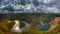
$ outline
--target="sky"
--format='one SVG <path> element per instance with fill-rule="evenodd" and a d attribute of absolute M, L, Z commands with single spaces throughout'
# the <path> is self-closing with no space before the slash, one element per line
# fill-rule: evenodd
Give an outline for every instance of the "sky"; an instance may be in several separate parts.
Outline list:
<path fill-rule="evenodd" d="M 30 12 L 37 12 L 50 13 L 60 13 L 60 0 L 0 0 L 0 14 L 7 13 L 17 13 Z"/>

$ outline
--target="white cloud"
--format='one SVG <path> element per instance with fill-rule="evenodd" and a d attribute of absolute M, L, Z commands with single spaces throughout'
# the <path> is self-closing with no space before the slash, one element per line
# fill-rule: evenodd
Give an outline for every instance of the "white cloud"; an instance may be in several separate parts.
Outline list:
<path fill-rule="evenodd" d="M 55 7 L 47 7 L 47 11 L 53 13 L 59 13 L 59 9 Z"/>

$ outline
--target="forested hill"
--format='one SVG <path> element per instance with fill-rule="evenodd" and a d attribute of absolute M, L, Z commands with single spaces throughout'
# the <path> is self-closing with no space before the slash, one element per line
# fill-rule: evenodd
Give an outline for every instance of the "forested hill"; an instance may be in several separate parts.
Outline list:
<path fill-rule="evenodd" d="M 13 14 L 0 14 L 0 19 L 7 19 L 5 18 L 10 19 L 17 19 L 21 18 L 19 19 L 24 18 L 39 18 L 40 17 L 45 18 L 49 17 L 47 18 L 53 18 L 54 19 L 56 17 L 60 17 L 60 14 L 50 13 L 19 13 L 21 14 L 17 13 L 19 14 L 15 14 L 11 13 Z"/>

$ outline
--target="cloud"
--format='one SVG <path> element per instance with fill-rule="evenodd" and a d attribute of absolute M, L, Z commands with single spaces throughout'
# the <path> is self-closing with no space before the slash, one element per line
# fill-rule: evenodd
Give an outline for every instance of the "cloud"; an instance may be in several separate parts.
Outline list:
<path fill-rule="evenodd" d="M 39 6 L 34 6 L 34 4 L 32 3 L 31 4 L 28 4 L 27 2 L 25 6 L 22 5 L 20 4 L 20 6 L 17 1 L 17 5 L 15 5 L 15 3 L 12 4 L 12 3 L 7 2 L 8 0 L 5 0 L 5 2 L 7 2 L 9 4 L 3 5 L 4 3 L 1 3 L 2 5 L 0 5 L 0 13 L 2 8 L 3 9 L 4 7 L 7 7 L 7 5 L 9 5 L 10 4 L 14 8 L 14 10 L 16 10 L 16 11 L 14 11 L 14 12 L 18 13 L 18 12 L 44 12 L 45 13 L 46 12 L 46 13 L 60 13 L 59 9 L 60 10 L 59 6 L 60 7 L 60 3 L 59 0 L 36 0 L 39 1 Z M 18 8 L 20 11 L 18 11 Z M 8 13 L 10 12 L 8 11 Z M 18 1 L 18 0 L 15 0 Z M 32 2 L 32 1 L 29 1 Z M 3 14 L 3 11 L 2 11 Z M 21 11 L 21 10 L 23 10 Z M 7 13 L 5 12 L 5 13 Z M 20 0 L 19 0 L 20 1 Z M 3 6 L 2 5 L 3 5 Z M 51 5 L 51 6 L 50 6 Z M 17 9 L 17 10 L 16 9 Z M 12 12 L 12 11 L 11 11 Z"/>

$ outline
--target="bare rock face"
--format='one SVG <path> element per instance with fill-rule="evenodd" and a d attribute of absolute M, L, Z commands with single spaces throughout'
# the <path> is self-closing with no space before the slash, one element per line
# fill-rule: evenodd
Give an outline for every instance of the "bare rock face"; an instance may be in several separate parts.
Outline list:
<path fill-rule="evenodd" d="M 50 22 L 51 27 L 50 28 L 48 31 L 51 32 L 55 30 L 59 25 L 60 21 L 60 17 L 56 17 L 55 19 Z"/>
<path fill-rule="evenodd" d="M 29 30 L 30 25 L 28 23 L 17 20 L 14 20 L 15 23 L 10 30 L 12 31 L 10 32 L 21 33 L 25 31 Z"/>

